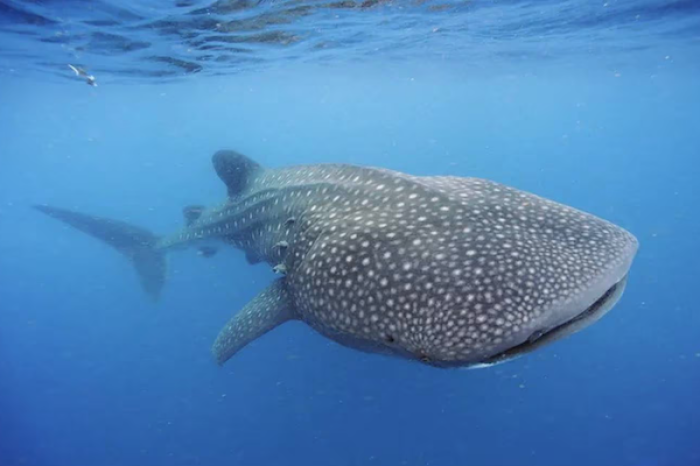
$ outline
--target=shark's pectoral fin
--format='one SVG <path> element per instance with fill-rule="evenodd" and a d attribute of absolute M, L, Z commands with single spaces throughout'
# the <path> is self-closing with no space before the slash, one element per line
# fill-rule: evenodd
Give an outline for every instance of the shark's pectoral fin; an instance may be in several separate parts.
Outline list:
<path fill-rule="evenodd" d="M 239 311 L 226 325 L 220 332 L 212 348 L 213 355 L 220 366 L 224 363 L 247 344 L 288 320 L 296 318 L 292 302 L 289 296 L 283 279 L 276 280 Z"/>

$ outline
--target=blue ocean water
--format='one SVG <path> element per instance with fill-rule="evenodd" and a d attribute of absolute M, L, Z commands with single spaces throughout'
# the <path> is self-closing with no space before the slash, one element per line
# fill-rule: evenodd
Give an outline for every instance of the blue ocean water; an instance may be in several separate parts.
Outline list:
<path fill-rule="evenodd" d="M 393 1 L 160 1 L 146 0 L 71 2 L 0 0 L 0 466 L 248 465 L 555 466 L 700 466 L 700 314 L 697 307 L 700 115 L 700 3 L 696 1 Z M 181 227 L 183 205 L 219 203 L 226 192 L 210 165 L 210 155 L 220 148 L 233 148 L 268 166 L 336 162 L 381 166 L 420 175 L 476 176 L 492 179 L 586 210 L 621 225 L 636 235 L 641 245 L 624 298 L 603 320 L 582 332 L 509 363 L 482 370 L 446 370 L 347 349 L 325 339 L 300 323 L 289 323 L 264 336 L 219 369 L 210 357 L 210 346 L 222 324 L 274 278 L 267 265 L 249 266 L 240 252 L 231 249 L 205 260 L 191 251 L 172 255 L 166 288 L 158 304 L 145 299 L 130 265 L 111 249 L 28 208 L 45 203 L 123 220 L 164 234 Z M 66 65 L 81 66 L 96 77 L 97 87 L 89 86 Z"/>

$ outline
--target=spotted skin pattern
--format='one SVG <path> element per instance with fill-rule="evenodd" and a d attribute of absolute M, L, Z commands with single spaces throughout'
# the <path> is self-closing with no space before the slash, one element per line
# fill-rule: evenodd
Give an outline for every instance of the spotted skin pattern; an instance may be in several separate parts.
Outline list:
<path fill-rule="evenodd" d="M 626 277 L 637 249 L 637 240 L 624 229 L 576 209 L 491 181 L 474 178 L 413 176 L 385 169 L 333 164 L 264 169 L 242 155 L 224 151 L 215 154 L 215 166 L 229 189 L 229 198 L 220 206 L 200 210 L 181 231 L 158 240 L 154 249 L 167 251 L 215 239 L 244 250 L 250 262 L 266 262 L 283 276 L 239 312 L 222 330 L 212 350 L 218 362 L 223 363 L 247 343 L 289 319 L 301 319 L 322 334 L 342 344 L 365 351 L 395 355 L 438 366 L 469 366 L 483 362 L 576 319 Z"/>

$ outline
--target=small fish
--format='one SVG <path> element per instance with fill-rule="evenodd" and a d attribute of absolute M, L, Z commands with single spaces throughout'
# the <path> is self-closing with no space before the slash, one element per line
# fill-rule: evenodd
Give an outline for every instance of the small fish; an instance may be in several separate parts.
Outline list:
<path fill-rule="evenodd" d="M 96 79 L 93 75 L 89 75 L 86 70 L 80 67 L 69 64 L 68 63 L 68 67 L 75 72 L 76 76 L 80 77 L 85 78 L 87 84 L 93 86 L 97 88 Z"/>

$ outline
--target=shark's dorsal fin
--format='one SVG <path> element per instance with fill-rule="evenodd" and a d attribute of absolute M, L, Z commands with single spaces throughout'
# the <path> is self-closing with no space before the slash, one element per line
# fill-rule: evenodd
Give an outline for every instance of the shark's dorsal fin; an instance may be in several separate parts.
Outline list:
<path fill-rule="evenodd" d="M 234 151 L 228 150 L 222 150 L 215 153 L 212 159 L 213 164 L 216 171 L 221 180 L 225 183 L 228 189 L 228 196 L 234 197 L 244 191 L 256 173 L 263 169 L 261 165 L 247 157 Z"/>
<path fill-rule="evenodd" d="M 284 279 L 276 280 L 242 308 L 225 326 L 220 332 L 212 348 L 213 355 L 220 366 L 246 345 L 274 328 L 287 321 L 296 318 L 292 302 L 287 290 Z"/>
<path fill-rule="evenodd" d="M 183 215 L 185 220 L 185 224 L 188 226 L 192 225 L 196 221 L 200 218 L 205 209 L 205 207 L 201 205 L 190 205 L 183 208 Z"/>

